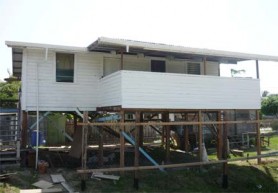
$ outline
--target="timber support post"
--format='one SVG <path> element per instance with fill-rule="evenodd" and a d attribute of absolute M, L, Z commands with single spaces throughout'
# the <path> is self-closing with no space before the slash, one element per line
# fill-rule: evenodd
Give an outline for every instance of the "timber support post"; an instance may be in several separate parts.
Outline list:
<path fill-rule="evenodd" d="M 168 125 L 164 125 L 166 126 L 163 126 L 165 134 L 166 134 L 165 146 L 166 152 L 165 162 L 168 163 L 170 162 L 170 126 Z M 163 122 L 169 122 L 169 112 L 166 112 L 162 114 L 163 117 L 162 118 Z"/>
<path fill-rule="evenodd" d="M 223 143 L 223 124 L 219 124 L 218 126 L 217 124 L 217 156 L 219 160 L 223 158 L 222 153 L 223 149 L 222 151 Z M 221 111 L 218 111 L 217 116 L 217 121 L 223 121 Z"/>
<path fill-rule="evenodd" d="M 87 124 L 82 127 L 82 152 L 81 156 L 82 162 L 82 168 L 85 169 L 87 168 L 87 142 L 88 136 L 87 138 L 88 134 L 88 124 Z M 81 185 L 81 189 L 83 192 L 86 188 L 86 183 L 87 175 L 82 175 Z M 83 114 L 83 123 L 88 123 L 88 111 L 84 111 Z"/>
<path fill-rule="evenodd" d="M 228 147 L 227 139 L 228 141 L 227 136 L 227 124 L 224 124 L 223 129 L 223 139 L 222 154 L 222 158 L 225 160 L 227 160 L 228 156 L 228 149 L 227 145 Z M 223 162 L 223 167 L 222 184 L 222 188 L 227 189 L 228 187 L 228 164 L 226 161 L 224 164 Z M 224 112 L 223 117 L 223 119 L 226 120 L 226 116 Z"/>
<path fill-rule="evenodd" d="M 77 122 L 77 120 L 78 116 L 75 114 L 73 115 L 74 121 L 74 131 L 75 133 L 78 126 L 77 125 L 78 120 Z"/>
<path fill-rule="evenodd" d="M 260 137 L 261 139 L 260 134 L 260 122 L 257 122 L 256 125 L 256 140 L 257 156 L 261 155 L 261 142 Z M 259 114 L 259 110 L 256 110 L 256 120 L 258 121 L 260 119 Z M 258 158 L 257 161 L 258 164 L 261 164 L 261 158 Z"/>
<path fill-rule="evenodd" d="M 202 122 L 202 113 L 200 109 L 198 112 L 198 123 L 199 121 L 198 128 L 198 142 L 199 158 L 200 162 L 202 161 L 203 147 L 203 130 L 201 122 Z"/>
<path fill-rule="evenodd" d="M 98 157 L 99 156 L 98 160 L 99 162 L 99 166 L 103 166 L 103 154 L 104 156 L 103 151 L 103 128 L 101 127 L 99 127 L 99 153 Z"/>
<path fill-rule="evenodd" d="M 22 111 L 22 115 L 21 130 L 21 146 L 22 148 L 26 148 L 27 144 L 27 140 L 28 136 L 27 132 L 28 130 L 28 113 L 26 111 Z"/>
<path fill-rule="evenodd" d="M 139 133 L 139 147 L 143 147 L 143 142 L 144 138 L 143 140 L 144 136 L 144 126 L 140 126 Z M 143 119 L 144 117 L 142 111 L 140 114 L 140 122 L 141 122 L 145 121 Z"/>
<path fill-rule="evenodd" d="M 122 132 L 125 132 L 125 126 L 122 125 L 120 128 L 120 166 L 121 168 L 125 167 L 125 140 L 123 135 Z M 125 122 L 125 115 L 124 111 L 121 111 L 120 114 L 121 117 L 120 122 L 123 122 L 121 123 Z M 121 174 L 122 176 L 124 172 L 121 172 Z"/>
<path fill-rule="evenodd" d="M 135 134 L 135 138 L 134 155 L 134 167 L 139 167 L 139 134 L 140 126 L 136 126 L 134 136 Z M 135 170 L 134 173 L 134 187 L 137 191 L 139 188 L 139 170 Z M 135 114 L 135 122 L 138 123 L 140 122 L 140 112 L 136 111 Z"/>
<path fill-rule="evenodd" d="M 161 142 L 161 145 L 164 149 L 165 145 L 165 142 L 166 130 L 164 126 L 162 126 Z M 162 115 L 162 121 L 164 121 L 164 115 L 162 112 L 161 117 Z"/>
<path fill-rule="evenodd" d="M 189 152 L 189 126 L 184 126 L 184 140 L 185 138 L 184 143 L 184 148 L 185 152 Z M 188 113 L 185 113 L 185 121 L 188 121 Z"/>

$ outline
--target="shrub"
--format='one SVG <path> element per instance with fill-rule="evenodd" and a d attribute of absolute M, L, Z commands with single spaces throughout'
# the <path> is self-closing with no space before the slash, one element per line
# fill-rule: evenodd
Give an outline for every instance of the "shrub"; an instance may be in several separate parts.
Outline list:
<path fill-rule="evenodd" d="M 271 128 L 274 130 L 278 130 L 278 121 L 273 121 L 271 124 Z"/>

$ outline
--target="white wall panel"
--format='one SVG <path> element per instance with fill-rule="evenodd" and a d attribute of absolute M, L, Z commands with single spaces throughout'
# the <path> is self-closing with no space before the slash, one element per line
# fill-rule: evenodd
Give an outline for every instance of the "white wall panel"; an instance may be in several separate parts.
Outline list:
<path fill-rule="evenodd" d="M 26 73 L 26 79 L 25 83 L 28 87 L 23 94 L 26 98 L 26 110 L 33 111 L 31 110 L 36 110 L 37 100 L 37 90 L 38 86 L 36 77 L 37 69 L 37 65 L 38 63 L 39 83 L 39 109 L 42 111 L 46 110 L 57 111 L 65 111 L 69 110 L 71 111 L 77 108 L 87 110 L 95 110 L 98 104 L 99 94 L 99 80 L 102 74 L 102 57 L 96 56 L 92 53 L 75 53 L 75 79 L 74 83 L 68 83 L 56 82 L 55 63 L 55 52 L 49 51 L 47 62 L 44 60 L 45 56 L 43 50 L 32 50 L 27 50 Z"/>
<path fill-rule="evenodd" d="M 121 75 L 122 77 L 122 106 L 126 108 L 153 108 L 186 109 L 260 109 L 260 95 L 259 80 L 251 79 L 240 79 L 219 77 L 207 76 L 198 76 L 182 74 L 159 73 L 139 72 L 123 71 Z"/>

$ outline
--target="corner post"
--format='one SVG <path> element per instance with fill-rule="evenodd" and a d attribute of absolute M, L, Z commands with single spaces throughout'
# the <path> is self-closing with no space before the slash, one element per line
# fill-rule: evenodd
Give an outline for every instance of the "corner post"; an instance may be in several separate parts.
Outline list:
<path fill-rule="evenodd" d="M 261 142 L 260 137 L 261 139 L 260 134 L 260 124 L 259 120 L 260 120 L 259 114 L 259 110 L 256 110 L 256 121 L 257 119 L 256 128 L 256 135 L 257 133 L 256 137 L 257 135 L 256 139 L 256 143 L 257 147 L 256 146 L 257 150 L 257 156 L 261 155 Z M 257 161 L 258 164 L 261 164 L 261 158 L 258 158 Z"/>

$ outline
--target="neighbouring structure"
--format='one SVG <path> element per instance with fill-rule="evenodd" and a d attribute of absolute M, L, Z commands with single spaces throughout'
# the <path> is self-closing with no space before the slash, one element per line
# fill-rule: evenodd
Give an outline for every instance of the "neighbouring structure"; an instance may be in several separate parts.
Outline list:
<path fill-rule="evenodd" d="M 84 122 L 83 127 L 87 128 L 88 116 L 86 112 L 99 114 L 116 113 L 120 115 L 116 122 L 111 123 L 101 122 L 95 123 L 93 117 L 90 121 L 91 126 L 97 126 L 101 132 L 114 130 L 120 139 L 120 167 L 125 167 L 125 133 L 130 131 L 135 138 L 135 166 L 138 166 L 139 146 L 143 146 L 144 138 L 144 127 L 150 126 L 162 135 L 161 139 L 166 149 L 166 161 L 169 161 L 170 147 L 170 131 L 174 129 L 177 133 L 180 125 L 180 135 L 184 136 L 182 148 L 188 151 L 190 147 L 190 132 L 195 132 L 199 149 L 199 156 L 201 160 L 204 130 L 207 129 L 216 135 L 219 159 L 225 158 L 224 151 L 227 136 L 233 136 L 244 132 L 236 126 L 244 123 L 252 123 L 254 129 L 257 133 L 257 145 L 259 141 L 259 118 L 258 111 L 260 107 L 260 86 L 258 60 L 269 61 L 278 61 L 278 57 L 214 50 L 193 48 L 128 40 L 101 37 L 87 47 L 76 47 L 7 41 L 6 45 L 12 48 L 13 75 L 21 78 L 22 84 L 21 100 L 22 122 L 22 143 L 26 146 L 27 120 L 27 114 L 34 112 L 41 113 L 50 112 L 71 112 L 79 114 L 84 111 Z M 257 70 L 257 79 L 249 78 L 220 77 L 220 64 L 236 64 L 241 61 L 254 60 L 254 66 Z M 83 134 L 83 150 L 87 147 L 87 133 Z M 83 151 L 83 166 L 86 169 L 86 151 Z M 235 123 L 226 128 L 221 122 L 230 122 Z M 245 111 L 245 117 L 237 116 Z M 132 122 L 125 122 L 129 116 Z M 102 145 L 100 142 L 100 156 L 102 151 Z M 260 149 L 258 145 L 258 154 L 260 154 Z M 132 126 L 136 128 L 131 131 Z"/>

